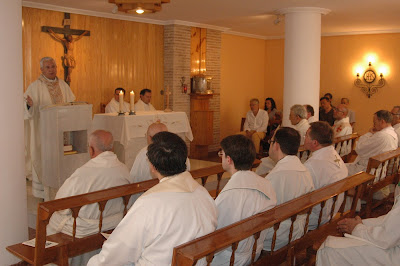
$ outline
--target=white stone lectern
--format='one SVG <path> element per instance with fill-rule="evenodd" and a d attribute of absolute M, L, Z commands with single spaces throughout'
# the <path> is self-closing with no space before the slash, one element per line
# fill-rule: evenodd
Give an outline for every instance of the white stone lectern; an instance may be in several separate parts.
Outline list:
<path fill-rule="evenodd" d="M 87 162 L 90 158 L 88 148 L 88 134 L 91 130 L 92 120 L 92 104 L 69 103 L 45 107 L 40 110 L 41 134 L 42 173 L 42 182 L 44 186 L 48 186 L 54 188 L 59 188 L 68 177 L 78 168 Z"/>

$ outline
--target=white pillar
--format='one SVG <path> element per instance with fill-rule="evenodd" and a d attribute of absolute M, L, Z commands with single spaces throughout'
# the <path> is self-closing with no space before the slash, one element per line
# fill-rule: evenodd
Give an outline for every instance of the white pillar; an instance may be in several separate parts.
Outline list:
<path fill-rule="evenodd" d="M 23 110 L 22 104 L 23 96 L 23 78 L 22 55 L 22 5 L 21 0 L 0 0 L 0 30 L 2 37 L 0 43 L 0 78 L 1 82 L 0 89 L 0 121 L 1 125 L 0 136 L 1 143 L 0 162 L 0 209 L 1 213 L 0 224 L 0 265 L 10 265 L 20 260 L 5 250 L 6 246 L 18 243 L 28 239 L 27 205 L 26 184 L 24 169 L 24 133 Z"/>
<path fill-rule="evenodd" d="M 283 125 L 290 125 L 289 117 L 290 107 L 295 104 L 309 104 L 313 106 L 316 114 L 318 118 L 320 82 L 320 64 L 321 42 L 321 14 L 326 14 L 331 11 L 327 9 L 310 7 L 296 7 L 292 8 L 285 8 L 278 11 L 281 14 L 285 14 L 285 34 L 284 69 Z"/>

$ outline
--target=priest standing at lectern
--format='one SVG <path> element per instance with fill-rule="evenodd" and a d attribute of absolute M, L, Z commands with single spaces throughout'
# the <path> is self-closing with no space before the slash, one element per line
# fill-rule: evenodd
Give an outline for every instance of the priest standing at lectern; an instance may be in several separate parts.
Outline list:
<path fill-rule="evenodd" d="M 25 103 L 24 102 L 25 138 L 25 154 L 26 176 L 32 178 L 32 192 L 35 197 L 49 199 L 49 187 L 43 187 L 42 182 L 42 167 L 41 152 L 40 129 L 40 108 L 49 105 L 53 105 L 67 102 L 71 102 L 75 100 L 75 96 L 67 83 L 57 78 L 57 66 L 55 60 L 50 57 L 45 57 L 40 60 L 40 68 L 42 73 L 37 80 L 30 84 L 24 95 Z"/>

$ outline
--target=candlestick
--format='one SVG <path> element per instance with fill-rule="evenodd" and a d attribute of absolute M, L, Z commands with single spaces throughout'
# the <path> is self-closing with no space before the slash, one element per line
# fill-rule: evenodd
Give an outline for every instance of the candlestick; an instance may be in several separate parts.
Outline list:
<path fill-rule="evenodd" d="M 130 93 L 130 111 L 134 111 L 134 100 L 135 92 L 134 94 L 133 89 Z"/>
<path fill-rule="evenodd" d="M 122 90 L 120 90 L 119 97 L 119 113 L 123 113 L 124 97 L 124 95 Z"/>

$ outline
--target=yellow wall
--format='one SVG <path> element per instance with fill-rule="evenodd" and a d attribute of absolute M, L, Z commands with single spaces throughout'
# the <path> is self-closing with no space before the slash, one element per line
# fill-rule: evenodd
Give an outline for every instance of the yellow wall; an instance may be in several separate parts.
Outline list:
<path fill-rule="evenodd" d="M 283 99 L 284 77 L 284 39 L 278 40 L 265 40 L 265 66 L 264 99 L 270 97 L 274 99 L 276 103 L 278 111 L 283 109 Z"/>
<path fill-rule="evenodd" d="M 264 90 L 265 60 L 265 41 L 256 39 L 224 34 L 222 34 L 221 55 L 221 103 L 220 107 L 221 113 L 221 138 L 239 132 L 240 127 L 241 117 L 245 117 L 246 113 L 249 109 L 249 102 L 251 98 L 259 98 L 263 107 Z"/>
<path fill-rule="evenodd" d="M 321 83 L 320 97 L 327 92 L 333 93 L 333 104 L 337 105 L 342 97 L 350 98 L 350 108 L 356 112 L 356 132 L 363 134 L 372 126 L 372 114 L 381 109 L 391 110 L 394 105 L 400 105 L 400 80 L 395 75 L 400 72 L 400 67 L 396 63 L 400 62 L 400 34 L 376 34 L 372 35 L 350 35 L 344 36 L 322 37 L 321 50 Z M 222 40 L 221 115 L 221 137 L 237 132 L 240 119 L 248 109 L 248 100 L 252 97 L 257 97 L 261 100 L 266 97 L 273 97 L 276 101 L 278 109 L 282 109 L 283 100 L 284 46 L 284 40 L 268 40 L 264 41 L 224 34 Z M 376 66 L 384 62 L 389 68 L 389 73 L 385 76 L 387 84 L 369 99 L 359 88 L 354 86 L 355 72 L 355 66 L 360 64 L 367 67 L 366 56 L 371 53 L 375 53 L 377 60 Z"/>
<path fill-rule="evenodd" d="M 372 125 L 372 117 L 373 113 L 381 109 L 385 109 L 390 111 L 393 105 L 400 105 L 400 80 L 397 76 L 400 71 L 398 62 L 400 62 L 400 34 L 377 34 L 373 35 L 322 37 L 321 50 L 321 95 L 327 92 L 331 92 L 334 95 L 333 104 L 337 105 L 342 97 L 346 97 L 350 99 L 350 108 L 356 112 L 356 130 L 360 133 L 365 133 Z M 355 77 L 354 67 L 358 64 L 368 67 L 368 63 L 365 58 L 368 53 L 376 53 L 377 61 L 376 65 L 384 63 L 390 68 L 390 73 L 385 76 L 387 83 L 384 87 L 379 89 L 378 92 L 369 98 L 358 88 L 353 85 Z"/>
<path fill-rule="evenodd" d="M 126 89 L 135 91 L 136 100 L 138 99 L 140 90 L 146 87 L 154 91 L 152 102 L 158 110 L 163 107 L 163 98 L 159 92 L 163 87 L 163 26 L 157 25 L 110 19 L 83 15 L 71 14 L 71 29 L 84 29 L 90 31 L 90 37 L 84 37 L 75 44 L 74 54 L 76 59 L 76 67 L 72 73 L 71 87 L 78 101 L 86 101 L 93 104 L 93 112 L 97 114 L 100 110 L 100 103 L 108 103 L 113 96 L 115 87 L 122 87 Z M 63 79 L 63 69 L 61 61 L 64 51 L 61 43 L 54 40 L 47 33 L 41 32 L 41 26 L 62 27 L 64 14 L 59 12 L 23 7 L 22 13 L 23 17 L 23 56 L 24 78 L 24 89 L 40 75 L 39 60 L 45 56 L 50 56 L 56 59 L 58 67 L 58 77 Z M 125 97 L 125 101 L 129 101 L 129 97 Z"/>

